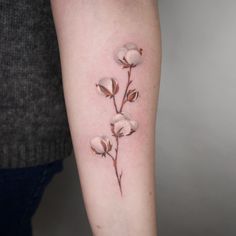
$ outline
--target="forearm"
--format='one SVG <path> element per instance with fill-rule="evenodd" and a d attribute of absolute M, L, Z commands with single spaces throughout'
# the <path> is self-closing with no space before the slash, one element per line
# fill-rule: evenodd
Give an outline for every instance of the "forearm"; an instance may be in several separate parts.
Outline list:
<path fill-rule="evenodd" d="M 155 236 L 156 232 L 154 158 L 155 160 L 155 123 L 157 102 L 159 86 L 160 62 L 160 48 L 159 25 L 155 4 L 148 0 L 144 1 L 105 1 L 52 0 L 53 12 L 57 30 L 61 57 L 64 89 L 67 111 L 75 153 L 87 211 L 94 235 L 101 236 L 121 235 L 128 236 Z M 126 58 L 117 59 L 117 49 L 130 42 L 135 43 L 140 54 L 140 59 L 135 53 L 130 55 L 124 54 Z M 113 89 L 104 89 L 113 80 Z M 127 112 L 131 118 L 122 117 Z M 103 142 L 102 146 L 98 143 L 98 139 Z M 108 80 L 101 80 L 104 76 Z"/>

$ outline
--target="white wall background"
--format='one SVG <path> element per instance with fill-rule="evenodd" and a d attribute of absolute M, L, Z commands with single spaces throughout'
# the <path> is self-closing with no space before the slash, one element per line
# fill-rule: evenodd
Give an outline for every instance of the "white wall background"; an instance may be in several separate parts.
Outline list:
<path fill-rule="evenodd" d="M 157 147 L 158 161 L 157 165 L 158 185 L 158 214 L 159 236 L 236 236 L 236 230 L 236 81 L 236 0 L 159 0 L 159 4 L 161 20 L 163 48 L 163 57 L 162 76 L 158 120 Z M 91 236 L 85 212 L 83 206 L 73 157 L 65 162 L 65 171 L 56 177 L 48 187 L 39 210 L 34 219 L 35 236 Z"/>

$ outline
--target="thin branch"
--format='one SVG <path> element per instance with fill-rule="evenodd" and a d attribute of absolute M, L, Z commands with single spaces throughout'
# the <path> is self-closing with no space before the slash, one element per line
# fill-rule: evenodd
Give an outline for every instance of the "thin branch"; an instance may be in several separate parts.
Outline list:
<path fill-rule="evenodd" d="M 119 113 L 116 102 L 115 97 L 115 95 L 113 95 L 112 99 L 113 97 L 113 101 L 116 113 Z"/>
<path fill-rule="evenodd" d="M 115 171 L 116 176 L 118 183 L 121 195 L 123 194 L 122 191 L 122 186 L 121 181 L 122 173 L 120 174 L 118 173 L 117 162 L 118 158 L 119 142 L 119 138 L 120 137 L 116 136 L 116 147 L 115 152 L 116 150 L 115 159 L 113 159 L 113 164 Z"/>
<path fill-rule="evenodd" d="M 120 175 L 118 172 L 117 162 L 118 156 L 119 142 L 119 138 L 120 137 L 116 136 L 116 144 L 115 153 L 115 157 L 108 152 L 105 153 L 110 157 L 111 157 L 111 158 L 113 162 L 113 167 L 114 167 L 117 180 L 119 187 L 119 189 L 122 196 L 122 187 L 121 183 L 122 171 Z"/>
<path fill-rule="evenodd" d="M 123 107 L 126 102 L 126 98 L 129 86 L 130 85 L 132 81 L 131 80 L 131 75 L 132 65 L 130 65 L 128 72 L 128 79 L 124 95 L 122 101 L 121 106 L 119 112 L 121 113 L 123 109 Z"/>
<path fill-rule="evenodd" d="M 117 136 L 115 136 L 116 140 L 116 147 L 115 152 L 116 150 L 115 159 L 119 158 L 118 157 L 119 143 L 119 137 Z"/>
<path fill-rule="evenodd" d="M 116 159 L 108 152 L 106 152 L 107 155 L 111 157 L 112 160 Z"/>
<path fill-rule="evenodd" d="M 117 136 L 115 136 L 116 140 L 115 157 L 113 157 L 110 153 L 106 153 L 112 158 L 113 162 L 113 164 L 115 171 L 116 176 L 119 187 L 119 189 L 122 197 L 123 192 L 122 191 L 122 185 L 121 180 L 123 172 L 122 174 L 122 171 L 119 175 L 118 170 L 117 163 L 118 159 L 119 143 L 119 137 Z M 113 96 L 113 101 L 116 112 L 117 113 L 121 113 L 123 109 L 124 105 L 125 104 L 127 100 L 126 98 L 128 90 L 129 87 L 132 82 L 131 77 L 132 65 L 129 66 L 128 75 L 128 79 L 127 83 L 123 97 L 121 105 L 119 110 L 118 110 L 115 98 L 115 96 Z"/>

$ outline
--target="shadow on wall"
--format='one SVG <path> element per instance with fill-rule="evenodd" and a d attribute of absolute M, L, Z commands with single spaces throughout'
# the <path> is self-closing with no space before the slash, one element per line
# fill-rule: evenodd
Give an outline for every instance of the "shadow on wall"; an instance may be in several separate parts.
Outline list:
<path fill-rule="evenodd" d="M 33 220 L 34 236 L 50 236 L 81 235 L 92 236 L 85 209 L 83 203 L 80 185 L 75 162 L 74 156 L 71 156 L 64 161 L 64 169 L 62 173 L 57 174 L 47 188 L 39 208 L 36 215 L 34 216 Z"/>

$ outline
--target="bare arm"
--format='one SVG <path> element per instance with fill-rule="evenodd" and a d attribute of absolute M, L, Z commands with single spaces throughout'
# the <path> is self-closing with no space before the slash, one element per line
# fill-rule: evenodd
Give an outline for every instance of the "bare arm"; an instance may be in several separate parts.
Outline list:
<path fill-rule="evenodd" d="M 160 63 L 160 45 L 159 24 L 156 5 L 154 0 L 66 0 L 51 0 L 58 37 L 61 57 L 64 89 L 67 110 L 75 154 L 88 216 L 94 235 L 100 236 L 156 236 L 155 178 L 154 174 L 155 144 L 155 127 L 156 113 L 159 85 Z"/>

